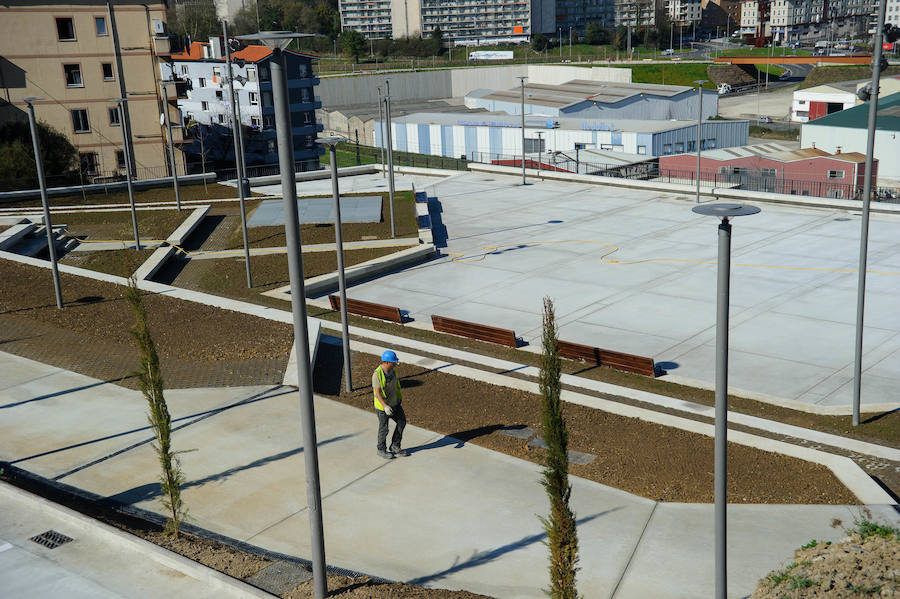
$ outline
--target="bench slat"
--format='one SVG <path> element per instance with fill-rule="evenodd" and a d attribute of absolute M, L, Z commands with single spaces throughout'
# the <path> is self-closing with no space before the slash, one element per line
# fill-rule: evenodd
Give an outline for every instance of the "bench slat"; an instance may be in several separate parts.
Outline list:
<path fill-rule="evenodd" d="M 435 331 L 444 332 L 481 340 L 513 347 L 517 347 L 518 343 L 514 331 L 490 326 L 453 319 L 436 315 L 432 315 L 433 327 Z"/>
<path fill-rule="evenodd" d="M 402 315 L 400 309 L 393 306 L 389 306 L 347 298 L 347 312 L 364 316 L 377 318 L 399 323 L 403 323 Z M 336 295 L 328 295 L 332 310 L 340 310 L 340 297 Z"/>
<path fill-rule="evenodd" d="M 622 353 L 560 340 L 558 344 L 561 357 L 595 363 L 598 365 L 652 377 L 655 376 L 655 365 L 652 358 Z"/>

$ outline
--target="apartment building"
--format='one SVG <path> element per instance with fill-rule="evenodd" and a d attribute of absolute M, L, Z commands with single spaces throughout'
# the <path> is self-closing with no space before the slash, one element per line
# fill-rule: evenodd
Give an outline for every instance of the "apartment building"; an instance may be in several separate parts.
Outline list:
<path fill-rule="evenodd" d="M 368 38 L 376 39 L 393 37 L 392 22 L 392 0 L 339 0 L 339 8 L 342 30 L 347 29 L 358 31 Z"/>
<path fill-rule="evenodd" d="M 583 34 L 587 24 L 593 23 L 607 27 L 615 27 L 615 4 L 613 0 L 556 0 L 556 16 L 557 26 L 566 34 L 570 27 L 579 35 Z"/>
<path fill-rule="evenodd" d="M 702 0 L 702 17 L 701 25 L 704 30 L 709 31 L 714 31 L 719 27 L 727 36 L 740 31 L 741 13 L 741 0 Z"/>
<path fill-rule="evenodd" d="M 647 27 L 654 27 L 656 24 L 656 19 L 657 11 L 662 0 L 615 0 L 615 22 L 616 26 Z"/>
<path fill-rule="evenodd" d="M 531 0 L 394 0 L 395 5 L 415 4 L 419 7 L 421 23 L 421 33 L 427 37 L 438 25 L 446 38 L 459 42 L 477 42 L 481 40 L 497 40 L 508 37 L 512 41 L 526 41 L 533 32 L 531 24 Z M 407 20 L 410 36 L 415 29 L 415 24 Z M 404 13 L 417 14 L 415 10 L 407 8 Z M 402 23 L 398 17 L 394 22 Z"/>
<path fill-rule="evenodd" d="M 81 0 L 68 2 L 33 0 L 5 0 L 0 11 L 0 54 L 3 58 L 3 98 L 0 102 L 0 120 L 27 118 L 25 103 L 18 98 L 35 97 L 35 117 L 67 135 L 79 152 L 83 176 L 87 179 L 122 175 L 126 164 L 119 113 L 109 99 L 121 97 L 125 87 L 134 153 L 133 159 L 138 177 L 166 176 L 169 171 L 165 130 L 160 121 L 164 104 L 159 87 L 159 66 L 171 55 L 171 40 L 166 30 L 166 3 L 143 0 L 115 0 L 111 13 L 105 0 Z M 118 56 L 114 42 L 114 26 L 121 46 Z M 181 140 L 180 128 L 173 128 L 176 146 Z M 175 153 L 180 170 L 184 161 Z"/>
<path fill-rule="evenodd" d="M 665 0 L 664 4 L 668 17 L 673 25 L 682 27 L 691 25 L 695 23 L 700 23 L 702 19 L 702 0 Z"/>
<path fill-rule="evenodd" d="M 176 100 L 185 123 L 196 123 L 209 127 L 231 128 L 232 117 L 227 78 L 228 74 L 221 38 L 211 38 L 208 43 L 193 42 L 187 52 L 172 55 L 170 62 L 161 66 L 161 78 L 183 84 L 187 89 L 185 96 Z M 274 109 L 271 78 L 272 51 L 264 46 L 250 45 L 232 54 L 235 95 L 238 103 L 241 122 L 247 129 L 247 163 L 275 163 L 277 153 Z M 324 152 L 315 142 L 316 134 L 322 130 L 315 117 L 315 110 L 321 108 L 321 102 L 314 92 L 319 80 L 313 70 L 312 62 L 314 55 L 286 49 L 285 53 L 295 162 L 301 163 L 301 170 L 314 170 L 319 167 L 318 156 Z"/>

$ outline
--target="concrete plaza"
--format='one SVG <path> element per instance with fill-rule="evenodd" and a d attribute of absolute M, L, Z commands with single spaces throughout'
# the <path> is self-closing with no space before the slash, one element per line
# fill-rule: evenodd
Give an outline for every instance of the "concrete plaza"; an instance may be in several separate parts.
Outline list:
<path fill-rule="evenodd" d="M 377 422 L 371 412 L 316 397 L 316 410 L 327 559 L 330 564 L 392 579 L 517 599 L 543 597 L 548 580 L 544 533 L 536 515 L 548 512 L 547 499 L 539 483 L 539 466 L 410 425 L 403 441 L 413 456 L 389 461 L 377 457 L 374 450 Z M 172 437 L 186 476 L 182 494 L 193 524 L 272 550 L 302 557 L 310 555 L 297 391 L 277 387 L 171 390 L 166 393 L 176 430 Z M 146 418 L 146 401 L 138 392 L 0 352 L 0 459 L 36 474 L 129 504 L 160 512 L 158 467 Z M 579 590 L 584 597 L 686 599 L 713 595 L 713 505 L 659 503 L 573 476 L 572 505 L 578 519 L 580 554 Z M 830 525 L 835 517 L 849 527 L 858 510 L 844 506 L 729 505 L 729 598 L 746 597 L 764 574 L 790 560 L 794 549 L 814 538 L 835 541 L 844 534 Z M 876 520 L 895 524 L 898 518 L 891 506 L 871 506 Z M 0 537 L 13 541 L 11 516 L 0 509 Z M 17 551 L 0 556 L 0 571 L 21 583 L 20 574 L 4 569 L 8 559 L 28 557 Z"/>
<path fill-rule="evenodd" d="M 520 178 L 498 174 L 463 173 L 439 179 L 413 176 L 417 190 L 425 190 L 431 198 L 436 242 L 443 254 L 442 258 L 349 288 L 349 297 L 399 306 L 417 320 L 428 322 L 433 314 L 513 329 L 529 344 L 539 340 L 542 296 L 553 297 L 562 339 L 655 358 L 673 378 L 712 384 L 714 365 L 717 220 L 692 213 L 692 196 L 578 183 L 541 181 L 522 187 Z M 860 222 L 859 215 L 845 211 L 763 204 L 761 215 L 734 219 L 732 269 L 730 386 L 735 390 L 825 406 L 850 406 Z M 864 360 L 863 404 L 900 404 L 900 317 L 896 299 L 900 286 L 900 217 L 876 215 L 871 218 Z M 368 190 L 384 182 L 380 175 L 341 178 L 341 190 Z M 329 181 L 301 183 L 302 194 L 319 192 Z"/>

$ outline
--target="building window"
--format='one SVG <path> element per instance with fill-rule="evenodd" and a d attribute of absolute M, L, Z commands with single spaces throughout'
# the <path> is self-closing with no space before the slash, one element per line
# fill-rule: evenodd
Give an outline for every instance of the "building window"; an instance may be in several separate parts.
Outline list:
<path fill-rule="evenodd" d="M 182 75 L 187 75 L 188 73 L 188 66 L 186 65 L 180 65 L 180 71 Z"/>
<path fill-rule="evenodd" d="M 267 145 L 267 152 L 273 155 L 276 151 L 276 144 L 275 140 L 268 140 Z"/>
<path fill-rule="evenodd" d="M 116 150 L 116 161 L 118 169 L 125 169 L 126 167 L 125 153 L 121 150 Z"/>
<path fill-rule="evenodd" d="M 80 153 L 79 155 L 81 172 L 86 175 L 96 175 L 97 173 L 98 158 L 96 153 Z"/>
<path fill-rule="evenodd" d="M 59 41 L 76 41 L 73 19 L 71 18 L 56 18 L 56 23 L 58 38 Z"/>
<path fill-rule="evenodd" d="M 106 18 L 102 16 L 98 16 L 100 17 L 95 17 L 95 23 L 96 31 L 98 36 L 107 36 Z"/>
<path fill-rule="evenodd" d="M 208 102 L 206 101 L 201 101 L 201 109 L 204 111 L 208 111 L 209 107 Z"/>
<path fill-rule="evenodd" d="M 224 124 L 225 120 L 225 118 L 224 114 L 220 113 L 218 115 L 218 121 L 220 124 Z"/>
<path fill-rule="evenodd" d="M 683 153 L 684 151 L 684 144 L 681 142 L 679 142 L 675 144 L 675 149 L 676 153 Z"/>
<path fill-rule="evenodd" d="M 75 133 L 83 133 L 90 132 L 90 128 L 88 118 L 88 113 L 86 109 L 76 109 L 71 111 L 73 125 Z"/>
<path fill-rule="evenodd" d="M 664 144 L 663 150 L 664 154 L 668 154 L 672 153 L 672 145 L 670 144 Z"/>
<path fill-rule="evenodd" d="M 63 66 L 65 75 L 66 87 L 83 87 L 83 83 L 79 64 L 64 64 Z"/>
<path fill-rule="evenodd" d="M 260 118 L 256 116 L 251 116 L 251 125 L 256 128 L 259 128 L 260 124 Z"/>
<path fill-rule="evenodd" d="M 198 79 L 198 85 L 201 89 L 202 88 L 206 87 L 206 82 L 205 78 L 201 77 L 199 78 Z"/>
<path fill-rule="evenodd" d="M 775 177 L 777 176 L 777 172 L 775 168 L 762 168 L 761 173 L 763 177 Z"/>
<path fill-rule="evenodd" d="M 843 191 L 839 189 L 832 189 L 828 191 L 828 197 L 838 199 L 843 198 Z"/>
<path fill-rule="evenodd" d="M 270 77 L 269 76 L 269 71 L 268 67 L 264 66 L 260 66 L 259 69 L 259 76 L 261 81 L 269 81 Z"/>
<path fill-rule="evenodd" d="M 220 90 L 219 90 L 215 92 L 216 94 L 216 99 L 221 101 L 222 99 L 223 101 L 223 92 Z"/>
<path fill-rule="evenodd" d="M 273 97 L 271 91 L 263 91 L 261 95 L 262 99 L 262 106 L 273 106 Z"/>
<path fill-rule="evenodd" d="M 108 112 L 109 112 L 109 122 L 110 126 L 120 126 L 120 114 L 118 108 L 110 108 Z"/>
<path fill-rule="evenodd" d="M 647 149 L 645 145 L 638 145 L 637 148 L 637 154 L 642 155 L 646 155 L 647 153 Z"/>
<path fill-rule="evenodd" d="M 248 82 L 256 82 L 257 80 L 257 72 L 256 68 L 247 67 L 246 71 L 248 80 Z"/>
<path fill-rule="evenodd" d="M 219 67 L 214 67 L 213 70 L 213 81 L 216 82 L 221 83 L 221 68 Z"/>
<path fill-rule="evenodd" d="M 274 115 L 264 115 L 263 118 L 264 127 L 267 128 L 274 128 L 275 124 Z"/>
<path fill-rule="evenodd" d="M 831 179 L 843 179 L 845 175 L 845 171 L 841 170 L 829 170 L 828 173 L 828 178 Z"/>
<path fill-rule="evenodd" d="M 259 96 L 258 94 L 254 92 L 250 92 L 249 95 L 250 106 L 258 106 L 259 104 Z"/>
<path fill-rule="evenodd" d="M 103 79 L 105 81 L 114 81 L 115 77 L 114 76 L 113 68 L 111 63 L 101 63 Z"/>

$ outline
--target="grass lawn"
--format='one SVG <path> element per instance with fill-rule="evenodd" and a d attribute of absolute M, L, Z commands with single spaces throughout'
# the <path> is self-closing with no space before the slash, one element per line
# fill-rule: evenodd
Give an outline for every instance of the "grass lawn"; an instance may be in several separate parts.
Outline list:
<path fill-rule="evenodd" d="M 113 250 L 89 252 L 70 252 L 61 259 L 61 263 L 123 277 L 130 277 L 139 266 L 151 256 L 155 249 L 143 249 L 139 251 L 131 249 Z"/>
<path fill-rule="evenodd" d="M 54 196 L 49 199 L 51 207 L 68 205 L 103 204 L 129 204 L 128 190 L 118 190 L 107 193 L 77 194 L 61 196 Z M 214 183 L 184 186 L 179 187 L 181 201 L 230 198 L 237 198 L 237 192 L 236 188 Z M 134 195 L 135 203 L 148 203 L 171 202 L 175 201 L 174 191 L 172 187 L 163 187 L 139 191 L 135 190 Z M 40 206 L 42 201 L 38 198 L 3 204 L 7 207 L 19 207 Z"/>
<path fill-rule="evenodd" d="M 338 149 L 336 153 L 338 168 L 368 164 L 373 164 L 380 161 L 371 155 L 361 149 L 359 156 L 359 163 L 357 163 L 355 151 L 346 151 Z M 319 158 L 321 166 L 330 165 L 330 152 L 327 152 Z"/>
<path fill-rule="evenodd" d="M 215 260 L 215 268 L 210 268 L 199 280 L 199 290 L 211 293 L 248 301 L 256 301 L 261 292 L 289 284 L 287 258 L 287 253 L 259 256 L 251 256 L 251 266 L 254 288 L 250 289 L 246 288 L 246 272 L 243 257 Z M 336 252 L 304 252 L 302 256 L 303 264 L 304 278 L 309 278 L 337 271 Z M 396 252 L 399 248 L 369 248 L 344 251 L 345 268 Z M 272 298 L 273 302 L 266 303 L 289 311 L 290 303 Z"/>
<path fill-rule="evenodd" d="M 709 79 L 708 72 L 709 63 L 672 63 L 674 64 L 610 65 L 619 68 L 632 68 L 632 83 L 640 83 L 694 86 L 694 80 Z M 703 85 L 704 89 L 717 89 L 713 82 L 709 81 Z"/>
<path fill-rule="evenodd" d="M 59 214 L 53 217 L 54 224 L 68 224 L 68 236 L 96 241 L 117 240 L 133 241 L 133 230 L 130 209 L 112 212 L 86 212 Z M 139 234 L 142 240 L 165 239 L 190 215 L 191 210 L 142 210 L 137 212 Z"/>
<path fill-rule="evenodd" d="M 343 241 L 359 241 L 368 238 L 385 239 L 390 237 L 390 218 L 388 196 L 387 192 L 378 193 L 365 192 L 361 193 L 342 194 L 345 196 L 378 195 L 383 196 L 381 221 L 376 223 L 343 223 Z M 416 236 L 418 231 L 418 225 L 415 213 L 414 200 L 412 191 L 395 192 L 394 202 L 395 230 L 397 238 Z M 248 227 L 248 236 L 251 247 L 282 247 L 286 245 L 284 229 L 283 225 L 276 226 Z M 333 224 L 301 224 L 301 244 L 331 243 L 335 241 Z M 243 248 L 242 233 L 238 226 L 230 238 L 228 249 Z"/>

